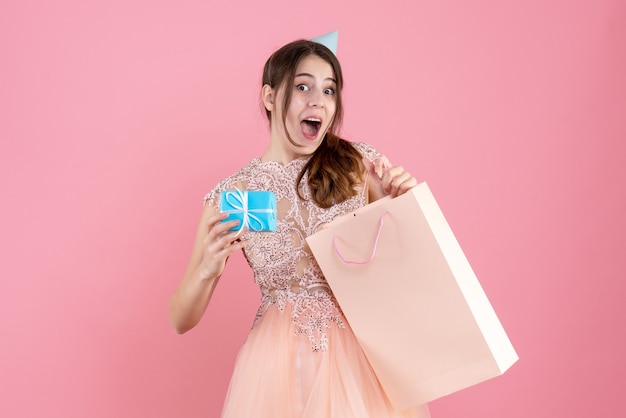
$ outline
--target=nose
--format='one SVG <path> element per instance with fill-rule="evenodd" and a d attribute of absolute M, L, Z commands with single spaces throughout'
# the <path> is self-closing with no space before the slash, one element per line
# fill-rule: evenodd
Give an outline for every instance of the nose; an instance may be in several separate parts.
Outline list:
<path fill-rule="evenodd" d="M 309 106 L 314 107 L 324 107 L 324 96 L 323 92 L 317 90 L 313 90 L 311 93 L 309 100 Z"/>

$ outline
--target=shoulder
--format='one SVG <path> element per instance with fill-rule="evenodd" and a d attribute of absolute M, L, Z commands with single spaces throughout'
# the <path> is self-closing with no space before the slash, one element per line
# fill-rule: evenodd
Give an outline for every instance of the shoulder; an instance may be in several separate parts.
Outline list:
<path fill-rule="evenodd" d="M 247 182 L 257 174 L 258 168 L 258 158 L 255 158 L 235 173 L 221 180 L 204 196 L 203 201 L 204 205 L 213 205 L 217 204 L 219 195 L 222 191 L 237 188 L 244 189 Z"/>
<path fill-rule="evenodd" d="M 353 148 L 357 150 L 362 156 L 368 158 L 369 160 L 373 160 L 381 155 L 374 147 L 364 142 L 350 142 Z"/>

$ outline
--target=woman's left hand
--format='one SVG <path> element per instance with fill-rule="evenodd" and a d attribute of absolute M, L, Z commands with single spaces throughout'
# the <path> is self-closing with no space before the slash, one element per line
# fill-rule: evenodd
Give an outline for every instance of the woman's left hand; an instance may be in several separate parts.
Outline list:
<path fill-rule="evenodd" d="M 369 174 L 368 178 L 369 196 L 371 201 L 375 201 L 382 197 L 389 195 L 392 197 L 396 197 L 405 193 L 418 184 L 417 180 L 401 166 L 392 166 L 387 157 L 382 156 L 370 162 L 367 158 L 362 159 L 365 167 Z"/>

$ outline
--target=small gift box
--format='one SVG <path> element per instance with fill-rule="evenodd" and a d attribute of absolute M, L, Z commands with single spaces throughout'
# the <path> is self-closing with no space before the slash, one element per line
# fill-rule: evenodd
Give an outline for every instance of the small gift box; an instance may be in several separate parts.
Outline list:
<path fill-rule="evenodd" d="M 220 197 L 220 212 L 225 212 L 229 214 L 224 221 L 239 220 L 240 224 L 230 230 L 239 230 L 245 226 L 250 231 L 259 232 L 263 231 L 272 232 L 276 231 L 276 221 L 277 217 L 276 202 L 276 197 L 274 193 L 267 191 L 250 191 L 235 189 L 237 190 L 230 190 L 222 191 Z"/>

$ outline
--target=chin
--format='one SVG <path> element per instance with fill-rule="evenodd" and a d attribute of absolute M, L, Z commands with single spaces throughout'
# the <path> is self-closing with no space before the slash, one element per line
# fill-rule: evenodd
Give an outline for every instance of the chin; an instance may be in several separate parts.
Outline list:
<path fill-rule="evenodd" d="M 319 145 L 315 145 L 317 146 L 307 146 L 299 147 L 296 151 L 296 153 L 302 157 L 307 157 L 312 155 L 317 149 Z"/>
<path fill-rule="evenodd" d="M 306 140 L 306 142 L 302 143 L 301 142 L 303 152 L 308 155 L 314 153 L 321 144 L 322 143 L 322 139 L 316 139 L 314 140 Z"/>

